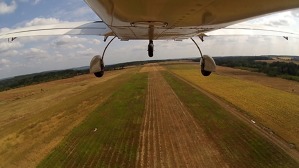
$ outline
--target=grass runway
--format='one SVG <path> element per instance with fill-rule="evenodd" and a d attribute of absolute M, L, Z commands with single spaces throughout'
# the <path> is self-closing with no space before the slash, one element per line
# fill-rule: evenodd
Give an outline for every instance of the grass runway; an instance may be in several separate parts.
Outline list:
<path fill-rule="evenodd" d="M 184 64 L 160 66 L 156 64 L 149 64 L 141 68 L 134 68 L 110 72 L 100 79 L 87 76 L 21 88 L 6 92 L 0 93 L 2 119 L 0 117 L 0 156 L 1 160 L 0 167 L 58 167 L 299 167 L 297 163 L 279 148 L 256 132 L 204 94 L 186 82 L 178 78 L 177 75 L 193 83 L 206 89 L 216 87 L 215 93 L 223 94 L 223 88 L 232 88 L 227 81 L 231 81 L 232 86 L 237 79 L 228 76 L 214 75 L 209 78 L 201 78 L 195 65 L 189 64 Z M 240 80 L 244 88 L 253 88 L 258 85 Z M 272 117 L 268 119 L 261 115 L 262 119 L 256 121 L 273 123 Z M 286 127 L 295 126 L 293 122 L 288 122 Z M 44 92 L 40 92 L 40 87 L 47 88 Z M 223 85 L 219 85 L 219 81 L 223 81 Z M 231 91 L 232 96 L 238 94 Z M 28 102 L 34 103 L 29 107 Z M 250 91 L 249 96 L 255 93 Z M 295 115 L 292 120 L 297 120 Z M 293 115 L 290 111 L 288 114 Z M 268 87 L 265 91 L 269 91 Z"/>

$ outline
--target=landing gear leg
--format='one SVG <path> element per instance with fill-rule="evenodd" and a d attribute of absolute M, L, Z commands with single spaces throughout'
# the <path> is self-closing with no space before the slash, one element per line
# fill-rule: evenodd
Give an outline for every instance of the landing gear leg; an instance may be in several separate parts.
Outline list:
<path fill-rule="evenodd" d="M 106 46 L 103 52 L 102 56 L 98 55 L 94 56 L 91 61 L 90 64 L 90 73 L 95 73 L 93 74 L 97 77 L 102 77 L 104 74 L 104 60 L 103 62 L 104 58 L 105 52 L 108 47 L 110 44 L 115 38 L 115 37 L 110 40 L 110 41 Z"/>
<path fill-rule="evenodd" d="M 203 76 L 208 76 L 213 72 L 216 70 L 216 65 L 212 57 L 206 55 L 202 55 L 201 49 L 200 48 L 193 38 L 191 38 L 191 39 L 197 47 L 200 53 L 201 58 L 200 62 L 201 72 Z"/>
<path fill-rule="evenodd" d="M 154 40 L 149 40 L 148 49 L 148 55 L 149 57 L 153 57 L 154 46 L 153 41 Z"/>

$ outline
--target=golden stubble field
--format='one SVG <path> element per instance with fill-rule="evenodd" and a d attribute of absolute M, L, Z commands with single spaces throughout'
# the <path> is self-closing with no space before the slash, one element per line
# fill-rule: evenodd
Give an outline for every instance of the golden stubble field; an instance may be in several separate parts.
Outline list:
<path fill-rule="evenodd" d="M 219 67 L 217 72 L 208 77 L 203 77 L 200 73 L 198 64 L 181 64 L 179 65 L 166 65 L 170 70 L 181 77 L 187 80 L 205 90 L 236 106 L 248 115 L 254 120 L 261 123 L 272 130 L 273 132 L 287 141 L 294 144 L 299 145 L 299 97 L 298 93 L 299 87 L 299 83 L 297 82 L 276 78 L 265 77 L 264 75 L 257 74 L 242 70 L 230 69 L 232 68 Z"/>
<path fill-rule="evenodd" d="M 246 70 L 236 69 L 228 67 L 217 66 L 217 71 L 216 73 L 222 76 L 227 76 L 238 79 L 255 82 L 255 83 L 263 85 L 268 87 L 273 88 L 284 91 L 292 93 L 297 94 L 299 95 L 299 86 L 298 82 L 284 79 L 276 77 L 270 77 L 262 73 L 254 72 L 250 72 Z"/>
<path fill-rule="evenodd" d="M 39 84 L 7 91 L 0 93 L 0 167 L 33 167 L 51 151 L 67 134 L 71 130 L 78 124 L 96 107 L 107 99 L 113 92 L 115 88 L 127 80 L 126 74 L 135 70 L 128 70 L 107 72 L 104 78 L 99 79 L 91 75 L 85 75 L 72 78 Z"/>

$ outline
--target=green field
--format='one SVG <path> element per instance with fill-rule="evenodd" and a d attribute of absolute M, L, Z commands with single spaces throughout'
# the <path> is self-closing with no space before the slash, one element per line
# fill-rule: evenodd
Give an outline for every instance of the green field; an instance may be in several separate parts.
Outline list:
<path fill-rule="evenodd" d="M 104 104 L 99 106 L 87 117 L 85 121 L 70 132 L 69 136 L 66 137 L 57 148 L 38 165 L 38 167 L 83 167 L 87 165 L 90 167 L 107 167 L 107 165 L 121 167 L 133 167 L 135 163 L 137 152 L 139 136 L 139 132 L 141 124 L 142 115 L 144 110 L 145 98 L 147 83 L 147 74 L 136 74 L 125 84 L 119 88 L 117 90 Z"/>

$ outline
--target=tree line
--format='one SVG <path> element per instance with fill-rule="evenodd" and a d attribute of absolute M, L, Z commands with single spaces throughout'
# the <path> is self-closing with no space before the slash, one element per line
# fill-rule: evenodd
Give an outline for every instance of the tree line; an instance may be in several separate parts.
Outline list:
<path fill-rule="evenodd" d="M 60 70 L 43 72 L 25 75 L 18 76 L 0 80 L 0 92 L 3 91 L 35 84 L 57 80 L 62 79 L 70 78 L 79 75 L 88 74 L 89 72 L 89 68 L 87 65 L 86 67 L 76 68 L 74 69 Z M 127 66 L 142 65 L 146 63 L 153 63 L 158 62 L 169 61 L 171 60 L 149 60 L 145 61 L 138 61 L 128 62 L 110 65 L 106 65 L 105 67 L 105 71 L 115 70 L 122 69 Z"/>
<path fill-rule="evenodd" d="M 0 91 L 2 91 L 20 87 L 46 82 L 56 80 L 68 78 L 83 74 L 89 73 L 89 70 L 74 70 L 71 69 L 67 70 L 53 71 L 37 73 L 33 74 L 25 75 L 18 76 L 3 80 L 0 80 Z"/>
<path fill-rule="evenodd" d="M 266 74 L 270 76 L 277 76 L 288 79 L 293 80 L 299 81 L 299 65 L 291 62 L 290 63 L 284 62 L 277 62 L 269 63 L 256 61 L 259 60 L 271 60 L 271 57 L 263 56 L 246 56 L 248 57 L 241 56 L 238 57 L 216 57 L 214 58 L 217 65 L 230 67 L 234 68 L 238 68 L 245 69 L 257 72 L 261 72 Z M 63 70 L 44 72 L 32 74 L 13 77 L 8 79 L 0 80 L 0 91 L 3 91 L 15 88 L 56 80 L 74 77 L 75 76 L 89 73 L 89 67 L 83 67 L 85 68 Z M 105 71 L 120 69 L 129 66 L 140 65 L 148 63 L 162 62 L 166 61 L 183 60 L 192 60 L 196 62 L 200 62 L 200 57 L 195 59 L 178 59 L 156 60 L 138 61 L 122 63 L 111 65 L 105 66 Z"/>
<path fill-rule="evenodd" d="M 265 73 L 269 76 L 277 76 L 282 77 L 288 79 L 299 81 L 299 65 L 296 64 L 292 62 L 280 62 L 278 61 L 270 63 L 258 61 L 256 60 L 273 60 L 271 59 L 273 58 L 264 56 L 248 57 L 241 56 L 239 57 L 216 57 L 215 60 L 216 64 L 221 66 L 225 66 L 234 68 L 238 68 L 245 69 L 257 72 Z"/>

